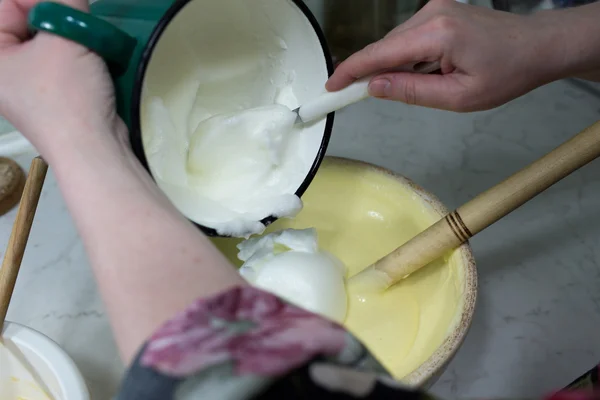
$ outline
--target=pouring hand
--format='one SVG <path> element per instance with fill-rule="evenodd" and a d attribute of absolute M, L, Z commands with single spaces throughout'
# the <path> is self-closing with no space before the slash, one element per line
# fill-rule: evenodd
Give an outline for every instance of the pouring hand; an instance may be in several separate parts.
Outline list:
<path fill-rule="evenodd" d="M 440 61 L 441 75 L 424 75 L 405 73 L 382 73 L 370 82 L 371 96 L 435 108 L 457 111 L 474 111 L 492 108 L 511 100 L 541 85 L 579 71 L 592 58 L 583 61 L 582 55 L 590 55 L 595 51 L 596 59 L 600 57 L 600 51 L 593 49 L 600 36 L 597 22 L 599 5 L 584 6 L 574 10 L 542 12 L 531 16 L 522 16 L 464 4 L 451 0 L 433 0 L 409 20 L 392 31 L 384 38 L 351 56 L 339 66 L 327 84 L 327 90 L 334 91 L 341 89 L 358 78 L 411 63 L 433 61 Z M 600 62 L 596 66 L 600 71 Z"/>
<path fill-rule="evenodd" d="M 0 5 L 0 113 L 25 135 L 49 162 L 73 143 L 71 136 L 75 133 L 82 137 L 100 132 L 124 132 L 125 128 L 115 112 L 114 90 L 104 62 L 95 54 L 75 43 L 46 33 L 40 33 L 31 38 L 28 31 L 27 18 L 29 10 L 41 0 L 1 0 Z M 88 8 L 88 0 L 62 0 L 69 5 L 84 10 Z"/>

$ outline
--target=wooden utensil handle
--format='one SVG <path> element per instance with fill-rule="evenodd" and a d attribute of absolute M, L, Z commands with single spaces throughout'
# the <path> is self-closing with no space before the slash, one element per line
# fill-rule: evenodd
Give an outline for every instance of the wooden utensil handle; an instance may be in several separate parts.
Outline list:
<path fill-rule="evenodd" d="M 600 156 L 600 120 L 537 161 L 460 207 L 408 242 L 374 264 L 373 268 L 386 274 L 392 284 L 442 256 L 448 251 L 456 248 L 476 234 L 508 214 L 568 175 Z"/>
<path fill-rule="evenodd" d="M 41 157 L 36 157 L 32 161 L 22 196 L 4 258 L 0 272 L 0 333 L 6 316 L 26 246 L 48 167 L 45 161 Z"/>

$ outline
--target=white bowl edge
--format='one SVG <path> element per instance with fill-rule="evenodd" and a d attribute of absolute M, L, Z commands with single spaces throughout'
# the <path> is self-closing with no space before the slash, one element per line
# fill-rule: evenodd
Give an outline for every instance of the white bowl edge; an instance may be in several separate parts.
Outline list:
<path fill-rule="evenodd" d="M 2 335 L 3 338 L 12 341 L 20 350 L 29 350 L 25 353 L 34 353 L 45 368 L 51 372 L 59 387 L 61 397 L 54 400 L 91 400 L 90 394 L 84 379 L 75 363 L 59 345 L 45 335 L 32 329 L 17 323 L 6 321 Z"/>

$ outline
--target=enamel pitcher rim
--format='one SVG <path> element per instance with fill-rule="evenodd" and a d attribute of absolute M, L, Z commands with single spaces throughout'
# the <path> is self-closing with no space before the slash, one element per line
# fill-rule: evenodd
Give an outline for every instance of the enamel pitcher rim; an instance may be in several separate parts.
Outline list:
<path fill-rule="evenodd" d="M 140 113 L 141 109 L 143 86 L 147 70 L 150 62 L 151 56 L 167 27 L 180 11 L 190 2 L 195 0 L 176 0 L 159 20 L 149 37 L 140 56 L 140 62 L 136 69 L 132 93 L 131 104 L 129 109 L 131 124 L 129 135 L 132 149 L 135 155 L 154 180 L 154 177 L 149 167 L 142 139 L 141 117 Z M 303 195 L 312 182 L 324 158 L 332 134 L 334 119 L 334 113 L 327 115 L 323 136 L 313 163 L 302 183 L 295 193 L 299 198 Z M 334 69 L 332 56 L 324 34 L 318 22 L 306 4 L 301 0 L 288 0 L 296 6 L 304 14 L 318 38 L 325 60 L 328 76 L 332 75 Z M 209 237 L 230 237 L 218 234 L 216 230 L 190 220 Z M 260 221 L 263 225 L 268 226 L 279 218 L 273 216 L 269 216 Z"/>

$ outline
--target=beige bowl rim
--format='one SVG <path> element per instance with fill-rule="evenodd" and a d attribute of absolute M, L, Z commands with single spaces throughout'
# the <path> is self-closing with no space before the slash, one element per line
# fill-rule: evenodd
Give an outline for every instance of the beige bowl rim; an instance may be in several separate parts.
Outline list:
<path fill-rule="evenodd" d="M 471 247 L 467 242 L 457 249 L 464 265 L 464 283 L 463 308 L 459 317 L 444 341 L 429 358 L 414 371 L 402 379 L 403 383 L 416 387 L 427 386 L 442 373 L 461 346 L 471 325 L 476 304 L 478 286 L 476 265 Z M 329 156 L 326 158 L 338 164 L 359 166 L 383 173 L 395 179 L 415 193 L 426 203 L 442 218 L 450 212 L 437 197 L 408 178 L 390 170 L 367 162 L 334 156 Z"/>

